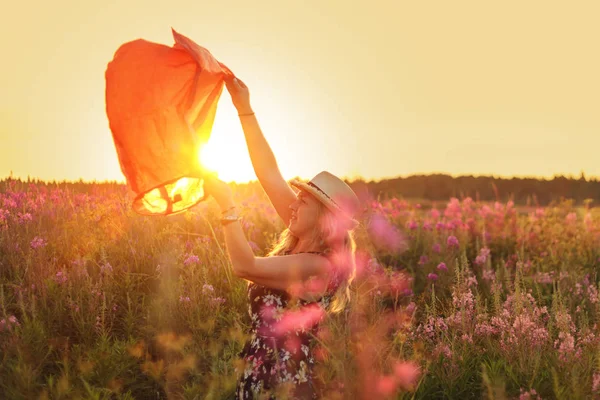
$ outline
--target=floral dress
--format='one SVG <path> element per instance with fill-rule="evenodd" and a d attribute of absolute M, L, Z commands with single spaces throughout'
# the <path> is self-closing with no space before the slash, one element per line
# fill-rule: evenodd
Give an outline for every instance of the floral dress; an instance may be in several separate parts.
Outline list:
<path fill-rule="evenodd" d="M 297 306 L 299 310 L 318 307 L 326 313 L 329 309 L 331 298 L 340 282 L 338 277 L 334 276 L 328 287 L 327 293 L 317 301 L 309 301 L 298 299 L 296 305 L 289 304 L 290 296 L 286 291 L 270 288 L 251 282 L 248 287 L 248 309 L 251 319 L 250 338 L 239 356 L 246 361 L 246 365 L 239 378 L 236 389 L 236 399 L 240 400 L 266 398 L 266 392 L 270 395 L 269 399 L 277 399 L 277 389 L 287 385 L 292 398 L 305 399 L 316 399 L 317 395 L 312 376 L 312 368 L 314 364 L 311 336 L 316 334 L 318 322 L 306 329 L 302 327 L 292 329 L 284 334 L 277 330 L 277 323 L 282 320 L 282 315 Z M 324 252 L 308 252 L 327 256 Z"/>

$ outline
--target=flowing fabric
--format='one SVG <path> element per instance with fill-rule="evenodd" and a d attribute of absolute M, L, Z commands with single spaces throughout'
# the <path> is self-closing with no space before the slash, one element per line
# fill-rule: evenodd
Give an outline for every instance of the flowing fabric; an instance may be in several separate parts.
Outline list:
<path fill-rule="evenodd" d="M 132 208 L 140 214 L 163 215 L 184 211 L 204 198 L 203 182 L 202 178 L 189 176 L 199 165 L 199 153 L 201 146 L 209 140 L 214 120 L 218 101 L 222 92 L 225 77 L 232 74 L 228 68 L 214 58 L 208 50 L 198 45 L 188 38 L 172 30 L 175 42 L 172 47 L 139 39 L 125 43 L 119 47 L 106 69 L 106 110 L 121 169 L 130 188 L 136 195 Z"/>

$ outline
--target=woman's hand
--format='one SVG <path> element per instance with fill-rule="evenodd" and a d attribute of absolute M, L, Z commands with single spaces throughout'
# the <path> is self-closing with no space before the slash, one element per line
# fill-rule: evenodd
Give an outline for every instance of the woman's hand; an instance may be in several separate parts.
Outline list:
<path fill-rule="evenodd" d="M 207 194 L 211 196 L 215 199 L 222 210 L 226 209 L 234 205 L 231 189 L 228 184 L 221 180 L 219 180 L 216 174 L 208 174 L 203 177 L 204 179 L 204 189 Z"/>
<path fill-rule="evenodd" d="M 244 83 L 244 82 L 233 76 L 229 76 L 225 81 L 227 89 L 231 95 L 232 101 L 237 110 L 239 114 L 243 114 L 252 113 L 252 108 L 250 104 L 250 98 L 249 91 L 248 87 Z"/>

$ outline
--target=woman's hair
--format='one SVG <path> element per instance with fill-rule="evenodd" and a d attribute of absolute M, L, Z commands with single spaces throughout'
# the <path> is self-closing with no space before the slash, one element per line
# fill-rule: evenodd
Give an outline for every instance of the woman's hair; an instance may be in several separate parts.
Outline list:
<path fill-rule="evenodd" d="M 332 263 L 336 273 L 340 274 L 341 280 L 339 285 L 333 297 L 330 310 L 335 313 L 343 311 L 349 302 L 350 298 L 350 286 L 356 275 L 356 264 L 355 260 L 356 244 L 352 231 L 346 230 L 340 234 L 336 233 L 340 229 L 335 215 L 319 202 L 318 215 L 317 219 L 319 222 L 313 231 L 312 243 L 317 243 L 321 251 L 333 257 L 328 257 Z M 280 234 L 279 238 L 267 255 L 270 256 L 280 255 L 293 249 L 297 244 L 299 239 L 293 235 L 288 227 Z"/>

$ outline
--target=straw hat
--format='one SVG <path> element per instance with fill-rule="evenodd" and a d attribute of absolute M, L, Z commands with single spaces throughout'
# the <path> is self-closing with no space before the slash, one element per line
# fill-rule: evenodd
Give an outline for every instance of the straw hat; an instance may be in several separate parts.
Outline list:
<path fill-rule="evenodd" d="M 360 201 L 354 192 L 346 183 L 336 176 L 326 171 L 321 171 L 307 183 L 299 181 L 295 179 L 291 180 L 290 184 L 300 189 L 308 192 L 320 201 L 330 210 L 335 214 L 344 217 L 351 225 L 351 229 L 355 228 L 360 224 L 355 218 L 359 212 L 360 208 Z"/>

